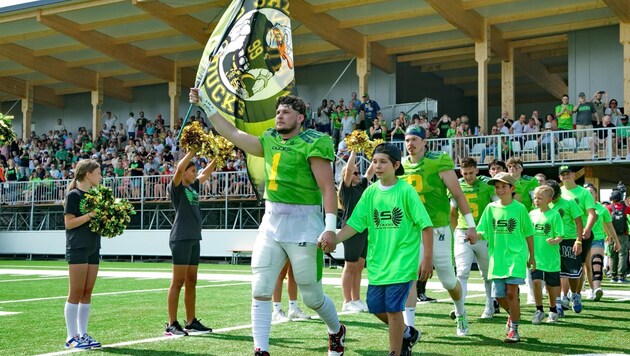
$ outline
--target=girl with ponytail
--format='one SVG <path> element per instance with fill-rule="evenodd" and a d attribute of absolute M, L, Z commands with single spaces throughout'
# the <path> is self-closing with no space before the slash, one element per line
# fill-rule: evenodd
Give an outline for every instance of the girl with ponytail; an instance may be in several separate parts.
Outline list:
<path fill-rule="evenodd" d="M 69 184 L 64 207 L 64 220 L 66 231 L 66 259 L 69 265 L 69 292 L 64 311 L 67 330 L 66 348 L 86 349 L 100 347 L 100 343 L 87 334 L 87 327 L 91 306 L 90 302 L 99 267 L 99 253 L 101 236 L 89 230 L 89 221 L 95 215 L 94 211 L 84 214 L 80 211 L 80 204 L 86 193 L 92 188 L 100 184 L 102 178 L 99 162 L 85 159 L 78 162 L 75 169 L 75 177 Z"/>

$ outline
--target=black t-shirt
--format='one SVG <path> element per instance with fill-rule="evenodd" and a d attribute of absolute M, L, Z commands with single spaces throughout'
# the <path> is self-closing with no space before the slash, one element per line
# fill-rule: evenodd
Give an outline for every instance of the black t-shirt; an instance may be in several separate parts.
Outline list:
<path fill-rule="evenodd" d="M 129 167 L 131 170 L 131 176 L 134 177 L 143 176 L 144 163 L 140 161 L 136 161 L 131 163 L 130 163 Z M 140 168 L 142 169 L 141 171 L 137 170 L 136 169 L 136 168 Z"/>
<path fill-rule="evenodd" d="M 616 128 L 614 127 L 616 126 L 611 123 L 604 127 L 602 124 L 596 125 L 595 124 L 595 128 L 599 129 L 603 129 L 602 130 L 598 130 L 598 135 L 599 139 L 605 139 L 608 137 L 609 133 L 609 129 Z M 611 131 L 614 133 L 614 130 Z"/>
<path fill-rule="evenodd" d="M 73 229 L 66 229 L 66 249 L 72 249 L 101 247 L 101 236 L 89 230 L 89 222 L 87 222 Z M 64 214 L 71 214 L 77 217 L 85 215 L 80 212 L 80 204 L 85 194 L 85 192 L 75 188 L 67 194 L 65 206 L 64 210 Z"/>
<path fill-rule="evenodd" d="M 346 187 L 344 183 L 341 184 L 341 190 L 340 195 L 344 210 L 342 217 L 343 225 L 349 219 L 353 211 L 361 197 L 364 191 L 367 187 L 368 183 L 367 179 L 364 177 L 362 177 L 358 185 Z"/>
<path fill-rule="evenodd" d="M 15 167 L 11 168 L 6 168 L 5 175 L 7 181 L 17 181 L 17 168 Z"/>
<path fill-rule="evenodd" d="M 170 235 L 170 241 L 191 240 L 201 240 L 201 220 L 201 212 L 199 204 L 199 180 L 197 179 L 189 186 L 185 186 L 181 183 L 176 187 L 169 183 L 169 190 L 175 212 L 175 216 Z"/>
<path fill-rule="evenodd" d="M 449 121 L 443 122 L 445 121 L 440 121 L 438 125 L 440 131 L 439 136 L 439 138 L 446 138 L 447 136 L 448 129 L 450 128 L 450 123 Z"/>

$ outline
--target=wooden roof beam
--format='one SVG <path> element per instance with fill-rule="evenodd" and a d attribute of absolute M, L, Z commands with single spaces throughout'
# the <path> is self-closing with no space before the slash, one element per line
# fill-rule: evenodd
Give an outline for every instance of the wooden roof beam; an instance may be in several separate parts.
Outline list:
<path fill-rule="evenodd" d="M 399 12 L 383 14 L 377 14 L 373 16 L 357 18 L 355 19 L 348 19 L 343 21 L 340 26 L 342 28 L 349 28 L 367 25 L 371 25 L 380 23 L 397 21 L 402 20 L 426 16 L 435 14 L 435 10 L 430 7 L 426 7 L 422 8 L 415 8 Z"/>
<path fill-rule="evenodd" d="M 533 10 L 490 17 L 488 19 L 488 24 L 492 25 L 497 24 L 527 20 L 551 16 L 559 16 L 561 15 L 594 10 L 607 7 L 603 0 L 595 0 L 584 3 L 567 4 L 569 5 L 550 8 L 537 8 Z"/>
<path fill-rule="evenodd" d="M 132 0 L 133 5 L 134 5 L 152 16 L 168 24 L 169 26 L 190 37 L 199 43 L 205 45 L 209 37 L 205 30 L 208 28 L 208 24 L 192 16 L 186 14 L 182 15 L 178 15 L 174 14 L 174 8 L 158 1 L 152 1 Z"/>
<path fill-rule="evenodd" d="M 475 47 L 465 47 L 461 48 L 457 48 L 444 50 L 440 50 L 428 52 L 413 54 L 399 56 L 397 59 L 398 62 L 419 61 L 427 59 L 447 57 L 472 54 L 474 55 L 475 51 Z"/>
<path fill-rule="evenodd" d="M 385 53 L 392 55 L 407 53 L 419 52 L 426 51 L 449 48 L 465 46 L 470 45 L 475 43 L 471 39 L 467 38 L 459 38 L 457 39 L 447 40 L 436 42 L 419 43 L 411 45 L 407 45 L 395 47 L 387 48 Z"/>
<path fill-rule="evenodd" d="M 116 44 L 115 39 L 97 31 L 92 30 L 84 32 L 80 30 L 80 25 L 57 15 L 46 16 L 38 15 L 38 21 L 62 34 L 72 38 L 85 45 L 120 61 L 140 71 L 167 81 L 172 81 L 174 74 L 174 62 L 162 57 L 149 58 L 144 50 L 128 44 Z"/>
<path fill-rule="evenodd" d="M 604 0 L 605 3 L 622 22 L 630 22 L 630 2 L 627 0 Z"/>
<path fill-rule="evenodd" d="M 338 1 L 335 1 L 318 5 L 314 5 L 312 10 L 314 14 L 317 14 L 339 9 L 350 8 L 360 6 L 375 4 L 390 1 L 388 0 L 361 0 L 359 3 L 355 0 L 342 0 Z M 291 5 L 294 3 L 292 1 Z"/>
<path fill-rule="evenodd" d="M 544 89 L 556 98 L 559 99 L 568 92 L 568 86 L 562 78 L 557 74 L 551 74 L 547 68 L 541 63 L 533 59 L 527 54 L 523 54 L 518 50 L 514 50 L 514 59 L 515 67 L 521 72 L 530 78 L 535 83 L 537 83 Z"/>
<path fill-rule="evenodd" d="M 323 39 L 354 56 L 363 58 L 365 55 L 363 45 L 363 35 L 352 29 L 344 29 L 340 27 L 340 21 L 326 14 L 322 13 L 316 14 L 315 7 L 304 0 L 292 0 L 290 6 L 291 16 L 310 29 L 316 34 Z M 392 57 L 386 54 L 386 49 L 381 45 L 377 43 L 371 43 L 371 64 L 388 73 L 393 73 L 395 69 L 395 64 Z M 353 0 L 348 3 L 356 4 L 356 1 Z M 368 1 L 363 0 L 362 4 Z"/>
<path fill-rule="evenodd" d="M 56 95 L 52 89 L 41 86 L 34 86 L 34 101 L 37 103 L 58 108 L 63 108 L 64 104 L 64 96 Z M 7 77 L 2 77 L 0 80 L 0 92 L 2 92 L 18 98 L 25 98 L 27 87 L 27 82 L 19 78 Z"/>
<path fill-rule="evenodd" d="M 542 37 L 520 40 L 510 41 L 509 44 L 512 48 L 516 48 L 538 46 L 559 43 L 568 43 L 568 34 L 563 34 L 561 35 L 556 35 L 552 36 Z"/>

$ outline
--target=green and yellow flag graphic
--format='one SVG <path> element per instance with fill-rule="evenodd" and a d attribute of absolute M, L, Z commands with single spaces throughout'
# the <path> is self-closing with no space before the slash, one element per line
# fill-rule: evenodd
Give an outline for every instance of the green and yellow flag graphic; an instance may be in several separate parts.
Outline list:
<path fill-rule="evenodd" d="M 241 130 L 256 136 L 260 135 L 269 128 L 274 127 L 276 101 L 279 96 L 295 94 L 295 86 L 291 28 L 288 0 L 234 0 L 227 9 L 212 34 L 206 46 L 198 69 L 196 87 L 200 88 L 200 106 L 210 115 L 217 111 Z M 264 186 L 264 162 L 262 158 L 249 155 L 247 159 L 250 179 L 256 188 Z"/>

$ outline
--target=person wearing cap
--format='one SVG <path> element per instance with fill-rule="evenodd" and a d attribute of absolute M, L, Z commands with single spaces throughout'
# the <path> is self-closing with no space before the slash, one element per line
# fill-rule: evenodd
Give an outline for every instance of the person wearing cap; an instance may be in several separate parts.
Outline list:
<path fill-rule="evenodd" d="M 376 101 L 370 99 L 368 93 L 365 93 L 362 98 L 363 98 L 364 102 L 359 106 L 359 110 L 361 117 L 360 123 L 363 123 L 363 125 L 366 125 L 366 123 L 371 123 L 377 118 L 377 114 L 380 112 L 381 108 Z M 362 129 L 360 125 L 359 129 Z M 362 128 L 365 129 L 365 126 Z"/>
<path fill-rule="evenodd" d="M 561 253 L 560 257 L 561 265 L 560 275 L 561 279 L 561 293 L 556 299 L 557 312 L 559 317 L 564 317 L 564 309 L 569 309 L 569 301 L 567 297 L 569 288 L 574 292 L 577 290 L 580 276 L 582 272 L 582 268 L 579 256 L 582 250 L 582 236 L 583 226 L 581 218 L 581 210 L 574 200 L 568 200 L 562 197 L 562 192 L 559 184 L 554 180 L 546 180 L 545 185 L 550 186 L 554 191 L 551 209 L 558 212 L 560 214 L 564 230 L 563 241 L 560 243 Z"/>
<path fill-rule="evenodd" d="M 353 211 L 347 223 L 336 236 L 335 244 L 344 241 L 367 228 L 368 248 L 367 257 L 368 279 L 367 304 L 370 312 L 388 325 L 389 331 L 389 347 L 390 355 L 410 354 L 413 346 L 418 340 L 421 334 L 414 327 L 405 325 L 402 313 L 405 308 L 405 301 L 419 270 L 421 279 L 426 280 L 432 275 L 431 251 L 433 242 L 432 235 L 431 220 L 416 191 L 409 185 L 396 177 L 404 175 L 404 170 L 401 164 L 401 152 L 394 144 L 384 143 L 377 146 L 374 150 L 371 166 L 379 181 L 366 188 Z M 421 233 L 425 256 L 423 262 L 419 266 L 420 242 Z M 331 251 L 334 246 L 323 246 Z"/>
<path fill-rule="evenodd" d="M 608 209 L 612 216 L 613 221 L 616 220 L 623 220 L 617 225 L 621 225 L 625 228 L 622 230 L 617 230 L 618 240 L 621 248 L 617 251 L 613 250 L 610 257 L 611 273 L 611 282 L 625 283 L 628 266 L 628 225 L 627 221 L 630 214 L 630 207 L 626 206 L 623 201 L 623 194 L 618 190 L 613 190 L 610 196 L 611 203 Z"/>
<path fill-rule="evenodd" d="M 462 288 L 462 299 L 466 300 L 467 290 L 467 282 L 470 274 L 472 263 L 476 260 L 484 282 L 486 297 L 486 305 L 481 319 L 491 319 L 495 313 L 494 300 L 491 295 L 491 282 L 488 278 L 488 246 L 486 241 L 471 245 L 466 238 L 468 226 L 463 214 L 457 208 L 457 202 L 451 198 L 451 211 L 450 220 L 455 242 L 454 253 L 458 280 Z M 487 178 L 478 176 L 479 171 L 476 159 L 469 157 L 464 157 L 460 163 L 460 172 L 462 176 L 458 182 L 467 201 L 476 224 L 478 224 L 481 214 L 489 203 L 498 199 L 492 187 L 487 184 Z"/>
<path fill-rule="evenodd" d="M 508 330 L 504 342 L 511 343 L 520 341 L 518 326 L 520 319 L 519 286 L 525 283 L 526 271 L 530 267 L 532 271 L 536 270 L 533 241 L 534 229 L 531 219 L 525 206 L 513 198 L 515 181 L 511 174 L 500 172 L 487 182 L 494 186 L 496 195 L 500 200 L 488 204 L 480 219 L 476 237 L 469 238 L 469 242 L 475 244 L 479 238 L 487 240 L 489 260 L 488 278 L 492 279 L 493 294 L 503 309 L 507 311 L 509 315 L 507 326 Z"/>
<path fill-rule="evenodd" d="M 574 127 L 578 130 L 592 129 L 594 120 L 599 126 L 600 122 L 599 119 L 596 115 L 596 110 L 592 103 L 587 101 L 584 93 L 580 92 L 578 96 L 578 105 L 574 106 L 573 112 L 577 114 L 575 120 L 576 126 Z M 583 137 L 591 135 L 591 132 L 579 131 L 577 133 L 577 140 L 580 144 Z"/>
<path fill-rule="evenodd" d="M 605 241 L 607 237 L 614 242 L 614 246 L 613 251 L 619 251 L 620 247 L 619 239 L 612 222 L 612 217 L 610 211 L 598 201 L 598 191 L 592 183 L 587 183 L 583 186 L 592 194 L 593 198 L 596 202 L 596 211 L 598 218 L 593 228 L 593 241 L 590 252 L 590 256 L 586 260 L 590 262 L 590 267 L 587 271 L 587 277 L 591 288 L 589 298 L 590 300 L 599 301 L 603 296 L 604 292 L 601 286 L 603 278 L 603 269 L 605 250 Z M 619 196 L 614 197 L 619 199 Z"/>
<path fill-rule="evenodd" d="M 280 96 L 276 103 L 275 127 L 267 130 L 257 137 L 239 130 L 230 122 L 217 113 L 208 117 L 220 135 L 235 143 L 246 153 L 265 158 L 265 210 L 252 251 L 252 288 L 251 313 L 254 350 L 259 355 L 269 354 L 269 339 L 271 328 L 272 304 L 271 300 L 278 276 L 288 259 L 291 263 L 304 304 L 315 311 L 326 325 L 328 337 L 328 355 L 344 355 L 346 328 L 340 321 L 334 303 L 323 291 L 321 273 L 318 263 L 323 259 L 317 243 L 325 246 L 334 244 L 337 226 L 337 202 L 331 163 L 335 157 L 331 138 L 325 134 L 301 128 L 306 112 L 304 100 L 296 96 Z M 189 93 L 190 102 L 199 106 L 199 90 L 192 88 Z"/>
<path fill-rule="evenodd" d="M 595 210 L 595 203 L 591 194 L 583 186 L 578 186 L 575 182 L 575 174 L 571 167 L 563 165 L 559 170 L 559 177 L 563 184 L 562 191 L 562 196 L 564 199 L 573 200 L 578 204 L 582 212 L 581 217 L 584 228 L 583 229 L 581 238 L 582 250 L 579 258 L 583 268 L 586 268 L 586 260 L 593 240 L 591 232 L 597 218 Z M 581 297 L 581 292 L 585 277 L 583 273 L 580 273 L 580 278 L 576 291 L 573 291 L 572 298 L 573 310 L 577 313 L 581 312 L 582 308 Z"/>
<path fill-rule="evenodd" d="M 431 207 L 428 212 L 433 224 L 433 263 L 442 286 L 447 290 L 455 306 L 457 323 L 456 334 L 463 337 L 470 331 L 460 284 L 456 277 L 452 256 L 452 236 L 450 226 L 450 205 L 449 193 L 456 202 L 468 226 L 466 234 L 468 238 L 476 235 L 476 224 L 465 197 L 460 187 L 454 168 L 454 163 L 448 152 L 428 151 L 426 147 L 426 132 L 421 126 L 413 125 L 407 128 L 405 138 L 405 144 L 408 154 L 402 161 L 404 175 L 400 177 L 409 183 L 417 192 L 424 204 Z M 418 291 L 414 288 L 411 292 L 407 301 L 405 313 L 405 322 L 413 327 L 415 320 L 415 307 L 417 303 Z"/>

